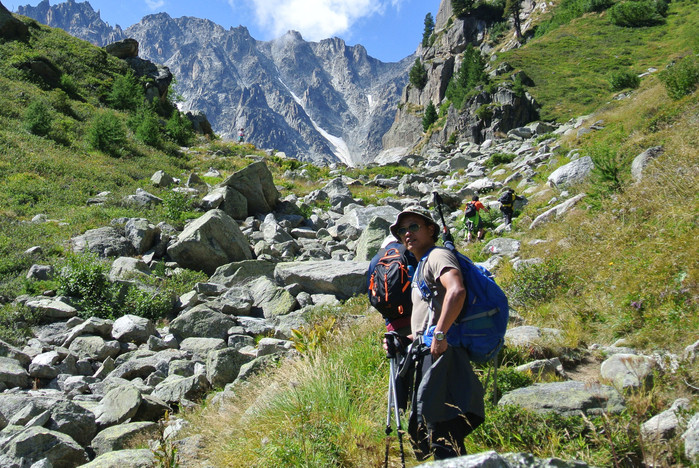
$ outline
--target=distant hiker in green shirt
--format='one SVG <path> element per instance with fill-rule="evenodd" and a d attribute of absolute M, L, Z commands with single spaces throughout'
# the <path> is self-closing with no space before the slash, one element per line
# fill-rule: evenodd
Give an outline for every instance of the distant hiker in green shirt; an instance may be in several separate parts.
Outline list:
<path fill-rule="evenodd" d="M 472 235 L 474 231 L 477 232 L 477 239 L 482 240 L 484 236 L 484 230 L 482 226 L 482 221 L 478 211 L 482 210 L 489 211 L 489 208 L 479 201 L 479 196 L 474 195 L 471 201 L 467 203 L 464 213 L 466 221 L 466 226 L 468 230 L 468 242 L 472 242 Z"/>

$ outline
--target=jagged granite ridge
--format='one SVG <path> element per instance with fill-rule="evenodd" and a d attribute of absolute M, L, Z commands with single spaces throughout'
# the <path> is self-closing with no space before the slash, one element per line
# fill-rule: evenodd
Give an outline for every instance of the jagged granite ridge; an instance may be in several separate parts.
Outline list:
<path fill-rule="evenodd" d="M 339 37 L 308 43 L 294 30 L 273 41 L 256 41 L 243 26 L 227 29 L 209 20 L 191 17 L 171 18 L 166 12 L 150 15 L 123 31 L 117 26 L 113 28 L 103 21 L 87 2 L 77 3 L 73 0 L 52 6 L 45 0 L 35 7 L 19 7 L 17 12 L 49 25 L 64 29 L 73 35 L 101 46 L 130 36 L 140 43 L 139 56 L 167 66 L 177 78 L 176 92 L 184 98 L 181 111 L 199 110 L 206 113 L 215 132 L 225 138 L 235 138 L 238 128 L 245 127 L 247 140 L 259 147 L 276 149 L 299 159 L 321 163 L 343 162 L 350 165 L 360 165 L 372 161 L 382 149 L 382 137 L 391 127 L 401 92 L 407 82 L 407 71 L 415 58 L 409 57 L 397 63 L 385 63 L 369 56 L 362 45 L 348 46 Z"/>

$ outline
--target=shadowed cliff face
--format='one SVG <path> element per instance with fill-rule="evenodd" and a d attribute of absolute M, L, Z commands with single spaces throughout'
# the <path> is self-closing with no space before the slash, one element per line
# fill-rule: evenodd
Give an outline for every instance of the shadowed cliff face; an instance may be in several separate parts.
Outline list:
<path fill-rule="evenodd" d="M 215 132 L 225 138 L 235 138 L 240 127 L 245 128 L 246 140 L 259 147 L 276 149 L 299 159 L 320 162 L 342 162 L 353 165 L 369 162 L 382 150 L 382 137 L 389 130 L 394 119 L 401 91 L 407 83 L 407 72 L 413 61 L 411 57 L 397 63 L 384 63 L 370 57 L 361 45 L 350 47 L 337 38 L 314 42 L 306 42 L 299 33 L 292 31 L 273 41 L 264 42 L 253 39 L 245 27 L 226 29 L 208 20 L 186 17 L 174 19 L 165 13 L 146 16 L 138 23 L 124 30 L 106 25 L 88 3 L 67 2 L 51 7 L 46 0 L 35 7 L 19 7 L 18 12 L 51 26 L 58 27 L 100 46 L 128 37 L 139 41 L 139 55 L 143 58 L 168 66 L 177 79 L 176 92 L 183 97 L 182 110 L 200 110 L 207 114 Z"/>

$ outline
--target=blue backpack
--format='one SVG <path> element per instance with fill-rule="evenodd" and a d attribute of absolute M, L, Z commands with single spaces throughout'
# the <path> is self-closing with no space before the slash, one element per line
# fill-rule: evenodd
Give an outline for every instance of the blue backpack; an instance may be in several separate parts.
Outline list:
<path fill-rule="evenodd" d="M 460 315 L 447 332 L 446 339 L 451 346 L 467 348 L 471 361 L 481 364 L 487 363 L 497 356 L 504 343 L 504 338 L 509 317 L 509 309 L 507 297 L 493 279 L 493 275 L 486 269 L 477 265 L 464 255 L 458 252 L 452 242 L 446 242 L 445 247 L 454 253 L 459 263 L 467 293 L 467 297 Z M 415 275 L 418 287 L 425 301 L 435 300 L 434 293 L 427 285 L 420 270 L 427 255 L 419 262 Z M 423 336 L 423 342 L 430 347 L 434 326 L 431 326 Z"/>

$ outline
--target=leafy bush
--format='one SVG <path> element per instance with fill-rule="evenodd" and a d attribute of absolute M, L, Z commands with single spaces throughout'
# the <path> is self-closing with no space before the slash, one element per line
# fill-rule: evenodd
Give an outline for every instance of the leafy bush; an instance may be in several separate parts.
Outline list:
<path fill-rule="evenodd" d="M 79 314 L 85 318 L 92 316 L 104 318 L 114 318 L 119 291 L 116 287 L 109 282 L 107 275 L 109 267 L 93 255 L 87 254 L 83 255 L 75 255 L 68 257 L 66 265 L 60 271 L 58 277 L 59 293 L 76 298 Z"/>
<path fill-rule="evenodd" d="M 427 82 L 427 71 L 422 63 L 419 58 L 416 58 L 414 64 L 409 73 L 409 81 L 415 88 L 419 89 L 423 89 Z"/>
<path fill-rule="evenodd" d="M 118 150 L 126 143 L 126 132 L 122 123 L 116 114 L 109 111 L 104 111 L 98 113 L 93 119 L 87 130 L 86 138 L 88 143 L 92 148 L 104 151 L 115 156 Z"/>
<path fill-rule="evenodd" d="M 506 164 L 512 162 L 516 157 L 516 155 L 511 153 L 494 153 L 486 160 L 485 165 L 490 168 L 494 167 L 500 164 Z"/>
<path fill-rule="evenodd" d="M 588 149 L 589 154 L 594 164 L 592 171 L 592 181 L 595 187 L 592 192 L 593 198 L 603 198 L 609 194 L 621 190 L 623 185 L 622 175 L 624 171 L 621 156 L 616 147 L 605 143 L 599 143 L 592 146 Z"/>
<path fill-rule="evenodd" d="M 52 117 L 48 106 L 42 100 L 35 100 L 28 106 L 24 115 L 24 123 L 25 127 L 30 133 L 41 136 L 46 136 L 51 129 Z"/>
<path fill-rule="evenodd" d="M 543 302 L 555 296 L 560 289 L 565 287 L 568 283 L 568 279 L 563 269 L 562 261 L 557 260 L 547 260 L 542 263 L 523 266 L 515 272 L 515 276 L 505 288 L 508 294 L 508 297 L 513 303 L 523 305 L 535 305 Z"/>
<path fill-rule="evenodd" d="M 483 105 L 482 105 L 477 109 L 475 113 L 478 118 L 484 121 L 489 121 L 493 116 L 493 111 L 491 106 L 489 105 L 485 104 Z"/>
<path fill-rule="evenodd" d="M 194 138 L 194 132 L 192 128 L 192 125 L 188 118 L 184 117 L 179 111 L 175 109 L 166 124 L 165 131 L 169 138 L 180 146 L 189 146 Z"/>
<path fill-rule="evenodd" d="M 174 297 L 170 292 L 156 290 L 152 291 L 136 287 L 131 287 L 127 292 L 124 299 L 124 309 L 135 315 L 149 319 L 155 322 L 166 317 L 172 312 L 174 303 Z"/>
<path fill-rule="evenodd" d="M 32 310 L 26 307 L 12 304 L 5 304 L 0 306 L 0 339 L 14 345 L 19 346 L 25 343 L 26 339 L 33 336 L 31 327 L 38 324 L 44 314 L 38 310 Z"/>
<path fill-rule="evenodd" d="M 189 213 L 192 208 L 192 201 L 189 195 L 185 193 L 173 191 L 167 191 L 162 197 L 166 212 L 166 216 L 171 220 L 178 222 L 184 221 L 189 215 Z"/>
<path fill-rule="evenodd" d="M 68 94 L 73 96 L 77 96 L 78 92 L 78 86 L 73 76 L 65 73 L 61 75 L 59 84 L 62 89 Z"/>
<path fill-rule="evenodd" d="M 610 90 L 614 92 L 620 91 L 627 88 L 634 89 L 638 88 L 640 82 L 640 78 L 634 73 L 630 71 L 619 71 L 611 74 L 609 79 L 610 85 Z"/>
<path fill-rule="evenodd" d="M 670 67 L 661 73 L 660 78 L 666 89 L 668 94 L 672 99 L 677 100 L 686 95 L 690 94 L 696 90 L 699 83 L 699 62 L 696 56 L 687 56 Z"/>
<path fill-rule="evenodd" d="M 583 8 L 585 12 L 601 12 L 606 10 L 614 4 L 614 0 L 586 0 Z"/>
<path fill-rule="evenodd" d="M 438 115 L 434 104 L 430 101 L 425 110 L 422 120 L 423 130 L 426 132 L 433 123 L 437 121 Z"/>
<path fill-rule="evenodd" d="M 130 70 L 127 74 L 117 76 L 114 81 L 107 97 L 107 102 L 114 108 L 122 110 L 135 110 L 142 106 L 145 99 L 145 93 L 143 87 L 133 73 Z"/>
<path fill-rule="evenodd" d="M 648 0 L 641 0 L 639 1 L 631 0 L 618 3 L 609 9 L 609 14 L 610 22 L 615 25 L 625 27 L 633 27 L 652 26 L 657 24 L 661 24 L 664 20 L 664 15 L 667 11 L 667 6 L 662 0 L 658 1 Z"/>

